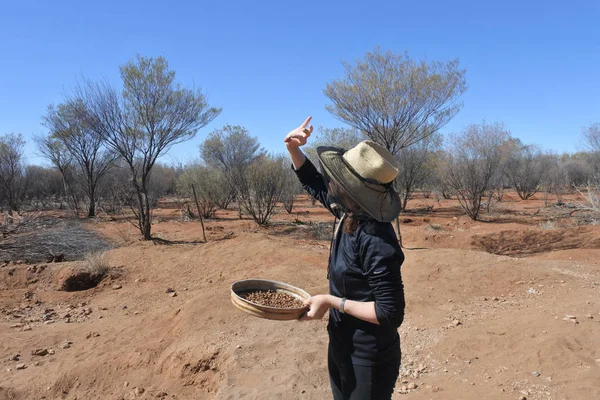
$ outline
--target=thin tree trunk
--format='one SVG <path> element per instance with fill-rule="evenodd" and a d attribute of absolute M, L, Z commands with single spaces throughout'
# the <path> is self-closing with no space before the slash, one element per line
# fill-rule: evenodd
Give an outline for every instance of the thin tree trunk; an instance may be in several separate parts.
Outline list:
<path fill-rule="evenodd" d="M 194 185 L 193 184 L 191 185 L 193 193 L 199 216 L 202 228 L 203 238 L 204 242 L 206 243 L 207 241 L 205 233 L 205 229 L 203 221 L 203 217 L 202 212 L 200 208 L 195 189 Z"/>
<path fill-rule="evenodd" d="M 88 214 L 88 218 L 92 218 L 95 217 L 95 188 L 90 188 L 89 193 L 89 201 Z"/>

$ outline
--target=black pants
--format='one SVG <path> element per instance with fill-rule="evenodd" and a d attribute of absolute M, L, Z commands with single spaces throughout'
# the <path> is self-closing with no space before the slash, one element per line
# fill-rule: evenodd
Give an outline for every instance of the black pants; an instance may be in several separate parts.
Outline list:
<path fill-rule="evenodd" d="M 399 375 L 400 363 L 400 356 L 392 363 L 380 365 L 366 366 L 357 365 L 353 364 L 350 357 L 334 350 L 330 344 L 328 352 L 328 366 L 331 386 L 334 400 L 390 400 L 393 392 L 396 381 Z"/>

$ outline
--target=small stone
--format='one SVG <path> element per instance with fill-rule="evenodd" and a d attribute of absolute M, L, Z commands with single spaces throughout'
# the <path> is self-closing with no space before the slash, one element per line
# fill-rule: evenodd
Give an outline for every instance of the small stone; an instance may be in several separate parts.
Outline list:
<path fill-rule="evenodd" d="M 8 361 L 19 361 L 21 356 L 21 355 L 17 353 L 18 354 L 12 355 L 14 356 L 9 357 Z"/>
<path fill-rule="evenodd" d="M 139 283 L 140 281 L 140 279 L 138 278 L 137 279 L 136 278 L 134 282 L 136 283 Z"/>
<path fill-rule="evenodd" d="M 124 310 L 128 308 L 126 305 L 123 305 L 121 309 Z"/>
<path fill-rule="evenodd" d="M 8 369 L 5 371 L 10 372 L 13 370 L 11 368 L 6 368 Z"/>
<path fill-rule="evenodd" d="M 16 367 L 17 370 L 21 370 L 26 369 L 26 365 L 23 363 L 19 364 L 17 364 Z"/>
<path fill-rule="evenodd" d="M 48 320 L 43 323 L 47 325 L 53 324 L 56 322 L 53 320 Z"/>
<path fill-rule="evenodd" d="M 44 356 L 48 354 L 48 349 L 37 349 L 31 352 L 31 354 L 35 356 Z"/>
<path fill-rule="evenodd" d="M 32 364 L 35 366 L 39 366 L 40 365 L 39 361 L 37 361 Z"/>
<path fill-rule="evenodd" d="M 569 319 L 577 319 L 577 317 L 573 315 L 565 314 L 564 318 Z"/>
<path fill-rule="evenodd" d="M 518 399 L 521 400 L 527 400 L 527 397 L 526 396 L 522 396 Z"/>
<path fill-rule="evenodd" d="M 53 355 L 55 354 L 55 350 L 51 349 L 48 349 L 48 353 L 49 355 Z"/>
<path fill-rule="evenodd" d="M 457 326 L 462 325 L 462 322 L 460 320 L 456 319 L 455 318 L 452 322 L 453 326 Z"/>
<path fill-rule="evenodd" d="M 71 342 L 64 342 L 61 346 L 62 349 L 67 349 L 71 347 Z"/>
<path fill-rule="evenodd" d="M 129 382 L 127 381 L 124 382 L 124 387 L 128 387 L 129 386 Z"/>
<path fill-rule="evenodd" d="M 167 288 L 166 291 L 166 293 L 172 293 L 176 291 L 172 288 Z"/>
<path fill-rule="evenodd" d="M 585 316 L 589 319 L 593 319 L 593 315 L 592 314 L 588 314 Z"/>
<path fill-rule="evenodd" d="M 177 293 L 176 292 L 172 292 L 168 295 L 170 295 L 170 297 L 176 297 L 177 295 Z"/>
<path fill-rule="evenodd" d="M 532 375 L 536 377 L 538 377 L 542 375 L 538 372 L 534 371 L 533 373 L 532 371 Z"/>
<path fill-rule="evenodd" d="M 112 286 L 113 291 L 114 290 L 118 290 L 122 288 L 122 285 L 118 284 L 116 284 Z"/>
<path fill-rule="evenodd" d="M 413 382 L 412 382 L 408 384 L 407 387 L 409 390 L 413 390 L 417 388 L 417 384 Z"/>
<path fill-rule="evenodd" d="M 135 311 L 134 314 L 134 315 L 138 315 L 141 313 L 139 311 Z"/>
<path fill-rule="evenodd" d="M 145 389 L 141 387 L 135 387 L 133 391 L 136 396 L 138 396 L 144 393 L 145 391 Z"/>
<path fill-rule="evenodd" d="M 28 325 L 25 325 L 22 330 L 23 331 L 31 331 L 32 329 L 32 327 Z"/>
<path fill-rule="evenodd" d="M 573 323 L 574 324 L 579 324 L 579 321 L 577 319 L 571 318 L 563 318 L 564 321 L 568 321 Z"/>
<path fill-rule="evenodd" d="M 237 346 L 236 344 L 236 348 L 239 349 L 242 347 L 242 346 L 238 344 Z"/>

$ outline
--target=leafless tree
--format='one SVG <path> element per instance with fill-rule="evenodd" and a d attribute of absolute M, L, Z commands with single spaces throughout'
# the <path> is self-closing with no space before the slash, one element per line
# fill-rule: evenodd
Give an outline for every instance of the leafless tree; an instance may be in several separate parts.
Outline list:
<path fill-rule="evenodd" d="M 502 123 L 495 123 L 489 124 L 484 122 L 480 124 L 472 124 L 466 127 L 461 134 L 453 136 L 448 147 L 449 161 L 446 175 L 447 183 L 456 194 L 460 205 L 473 220 L 479 219 L 483 197 L 489 192 L 493 178 L 497 174 L 502 158 L 502 146 L 511 136 Z"/>
<path fill-rule="evenodd" d="M 296 198 L 299 195 L 304 191 L 292 168 L 288 157 L 281 157 L 282 161 L 282 168 L 285 174 L 285 187 L 282 192 L 281 201 L 285 210 L 288 214 L 292 213 Z"/>
<path fill-rule="evenodd" d="M 433 134 L 448 123 L 462 107 L 459 98 L 466 90 L 465 70 L 460 68 L 458 60 L 452 60 L 444 63 L 425 60 L 415 61 L 406 54 L 397 54 L 377 48 L 372 52 L 367 52 L 362 60 L 357 60 L 354 64 L 344 63 L 346 70 L 344 78 L 334 80 L 326 86 L 324 93 L 332 102 L 327 108 L 335 117 L 362 132 L 372 140 L 384 146 L 393 154 Z"/>
<path fill-rule="evenodd" d="M 401 150 L 395 155 L 399 165 L 399 173 L 394 183 L 395 188 L 399 195 L 403 211 L 405 210 L 408 202 L 415 190 L 424 188 L 426 184 L 430 181 L 435 171 L 435 154 L 440 150 L 441 142 L 439 135 L 432 135 L 411 146 Z"/>
<path fill-rule="evenodd" d="M 87 111 L 82 100 L 76 99 L 56 106 L 52 105 L 48 107 L 47 113 L 44 117 L 44 124 L 50 130 L 49 137 L 59 141 L 74 162 L 79 168 L 86 194 L 89 201 L 87 217 L 92 217 L 96 215 L 97 188 L 102 179 L 117 159 L 118 155 L 115 151 L 106 148 L 101 137 L 94 129 L 95 124 L 88 123 L 91 116 L 87 116 Z"/>
<path fill-rule="evenodd" d="M 596 123 L 591 125 L 584 130 L 584 139 L 587 149 L 590 153 L 590 159 L 593 172 L 593 182 L 590 182 L 595 186 L 600 186 L 600 123 Z"/>
<path fill-rule="evenodd" d="M 34 137 L 39 153 L 45 158 L 61 173 L 64 193 L 64 198 L 67 204 L 70 204 L 75 213 L 79 213 L 79 205 L 78 196 L 76 192 L 76 182 L 74 164 L 73 158 L 59 139 L 48 136 L 38 136 Z"/>
<path fill-rule="evenodd" d="M 203 94 L 196 90 L 187 89 L 175 82 L 175 71 L 171 70 L 163 57 L 149 58 L 139 56 L 120 67 L 123 89 L 121 96 L 107 81 L 95 83 L 88 81 L 78 87 L 74 98 L 83 102 L 88 120 L 109 148 L 118 153 L 129 167 L 131 179 L 136 195 L 136 206 L 133 210 L 137 218 L 139 228 L 144 240 L 151 240 L 151 202 L 148 188 L 150 173 L 158 158 L 167 152 L 174 145 L 188 140 L 194 137 L 199 129 L 205 126 L 218 116 L 221 110 L 209 106 Z"/>
<path fill-rule="evenodd" d="M 244 211 L 251 216 L 256 223 L 260 225 L 267 225 L 272 217 L 278 212 L 278 204 L 282 198 L 282 194 L 285 189 L 287 184 L 286 180 L 289 179 L 283 166 L 283 159 L 269 156 L 264 156 L 256 160 L 239 176 L 237 185 L 239 193 L 239 200 Z"/>
<path fill-rule="evenodd" d="M 24 167 L 24 162 L 23 155 L 25 142 L 20 134 L 5 134 L 0 137 L 0 200 L 4 202 L 8 209 L 9 217 L 13 217 L 13 211 L 18 211 L 22 197 L 25 190 Z"/>
<path fill-rule="evenodd" d="M 520 146 L 512 151 L 507 160 L 504 167 L 504 174 L 508 179 L 511 185 L 515 189 L 522 200 L 526 200 L 532 197 L 540 188 L 546 168 L 541 152 L 536 146 L 530 145 Z"/>

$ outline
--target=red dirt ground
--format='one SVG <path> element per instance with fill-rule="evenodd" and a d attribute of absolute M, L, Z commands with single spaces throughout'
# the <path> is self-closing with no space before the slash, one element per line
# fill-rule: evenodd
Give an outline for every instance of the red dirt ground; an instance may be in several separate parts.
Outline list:
<path fill-rule="evenodd" d="M 120 218 L 101 217 L 85 223 L 122 247 L 109 251 L 108 260 L 116 273 L 93 289 L 77 292 L 57 291 L 61 278 L 83 263 L 79 262 L 49 264 L 43 269 L 21 264 L 0 266 L 0 400 L 9 399 L 331 399 L 326 367 L 326 322 L 271 321 L 252 317 L 234 308 L 230 301 L 230 284 L 244 278 L 263 278 L 287 282 L 315 294 L 326 293 L 327 232 L 333 219 L 320 206 L 314 206 L 303 196 L 293 215 L 279 214 L 270 228 L 259 228 L 248 219 L 239 220 L 235 211 L 219 211 L 215 220 L 206 221 L 208 244 L 193 244 L 202 239 L 199 221 L 181 222 L 177 204 L 166 202 L 155 212 L 154 235 L 179 244 L 162 245 L 139 241 L 134 226 Z M 403 366 L 393 399 L 600 399 L 600 225 L 583 225 L 562 207 L 545 207 L 542 198 L 522 202 L 509 195 L 478 223 L 466 218 L 453 200 L 413 199 L 400 221 L 407 260 L 402 268 L 407 300 L 406 319 L 401 328 Z M 37 349 L 52 349 L 54 354 L 31 355 Z M 20 361 L 8 360 L 18 353 Z"/>

